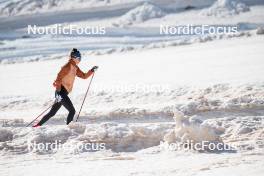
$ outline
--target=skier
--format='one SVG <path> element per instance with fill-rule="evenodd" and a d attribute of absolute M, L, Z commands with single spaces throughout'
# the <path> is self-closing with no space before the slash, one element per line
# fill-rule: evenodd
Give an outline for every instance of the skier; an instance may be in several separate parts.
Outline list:
<path fill-rule="evenodd" d="M 61 69 L 57 76 L 57 78 L 54 82 L 53 85 L 56 89 L 55 94 L 55 102 L 52 107 L 50 111 L 36 124 L 32 127 L 38 127 L 42 125 L 47 121 L 53 116 L 55 115 L 62 105 L 69 111 L 69 113 L 67 117 L 67 125 L 72 121 L 75 113 L 75 109 L 68 95 L 72 90 L 73 84 L 75 79 L 75 75 L 83 79 L 86 79 L 91 75 L 97 70 L 98 66 L 95 66 L 86 73 L 82 72 L 77 65 L 78 65 L 81 60 L 81 53 L 75 48 L 73 48 L 70 54 L 70 56 L 69 60 Z"/>

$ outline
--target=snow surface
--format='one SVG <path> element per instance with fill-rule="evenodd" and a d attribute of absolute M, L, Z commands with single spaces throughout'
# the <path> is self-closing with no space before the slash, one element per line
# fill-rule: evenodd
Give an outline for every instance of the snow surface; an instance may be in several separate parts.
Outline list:
<path fill-rule="evenodd" d="M 64 63 L 65 59 L 52 60 L 5 65 L 0 65 L 1 81 L 5 86 L 1 86 L 1 114 L 2 123 L 0 139 L 1 143 L 1 175 L 8 175 L 33 174 L 38 167 L 42 169 L 41 175 L 53 173 L 64 174 L 74 173 L 80 175 L 89 171 L 90 175 L 109 173 L 148 175 L 158 174 L 175 175 L 187 175 L 191 174 L 212 175 L 231 171 L 240 175 L 261 175 L 263 171 L 263 136 L 263 103 L 263 64 L 262 60 L 263 52 L 263 36 L 257 35 L 249 37 L 215 41 L 206 43 L 151 50 L 90 57 L 88 67 L 97 64 L 100 68 L 96 75 L 94 82 L 80 118 L 82 123 L 72 124 L 68 127 L 63 125 L 66 111 L 62 110 L 58 115 L 41 128 L 35 129 L 23 127 L 41 110 L 50 104 L 53 93 L 51 84 L 58 69 Z M 182 142 L 186 140 L 220 142 L 237 147 L 231 152 L 214 152 L 208 155 L 191 150 L 180 150 L 172 151 L 164 148 L 160 145 L 161 141 L 172 143 Z M 64 144 L 77 146 L 57 151 L 49 150 L 28 150 L 28 146 L 33 143 L 42 143 L 53 142 L 60 139 Z M 121 86 L 139 83 L 144 85 L 169 84 L 162 90 L 155 90 L 151 92 L 140 90 L 126 90 Z M 74 91 L 71 96 L 75 106 L 79 108 L 87 82 L 76 80 Z M 106 143 L 106 151 L 91 152 L 77 148 L 90 141 Z M 81 68 L 87 68 L 87 63 L 82 61 Z M 149 169 L 149 162 L 158 167 Z M 66 173 L 62 169 L 66 167 L 72 168 Z M 12 170 L 5 166 L 11 162 Z M 38 85 L 38 89 L 32 89 L 33 85 Z M 113 69 L 118 62 L 119 69 Z M 5 77 L 3 73 L 9 73 L 9 77 Z M 111 89 L 112 85 L 121 85 Z M 184 115 L 177 115 L 178 110 Z M 163 67 L 159 67 L 162 61 Z M 19 90 L 13 83 L 19 86 Z"/>

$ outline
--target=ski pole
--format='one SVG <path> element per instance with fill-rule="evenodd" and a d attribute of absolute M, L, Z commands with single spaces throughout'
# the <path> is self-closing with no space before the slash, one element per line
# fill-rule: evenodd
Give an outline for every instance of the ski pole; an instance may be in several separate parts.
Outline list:
<path fill-rule="evenodd" d="M 49 109 L 53 106 L 55 102 L 51 105 L 40 114 L 25 127 L 28 127 L 30 125 L 42 115 Z"/>
<path fill-rule="evenodd" d="M 91 84 L 94 76 L 94 72 L 92 75 L 92 77 L 89 84 L 86 92 L 81 106 L 79 112 L 77 116 L 76 121 L 76 123 L 78 119 L 81 111 L 86 98 Z"/>

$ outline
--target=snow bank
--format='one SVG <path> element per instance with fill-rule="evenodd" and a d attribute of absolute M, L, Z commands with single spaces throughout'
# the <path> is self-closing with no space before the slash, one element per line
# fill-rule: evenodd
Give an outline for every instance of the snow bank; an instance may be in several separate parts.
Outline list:
<path fill-rule="evenodd" d="M 213 4 L 210 8 L 206 9 L 201 12 L 202 15 L 210 16 L 225 17 L 226 17 L 249 11 L 250 9 L 247 5 L 243 3 L 238 0 L 219 0 Z"/>
<path fill-rule="evenodd" d="M 29 138 L 30 142 L 43 143 L 49 142 L 53 142 L 57 140 L 59 140 L 64 143 L 65 141 L 66 143 L 67 139 L 72 135 L 71 130 L 63 127 L 55 128 L 47 128 L 43 127 L 45 128 L 41 128 L 34 130 L 33 129 L 31 134 L 29 134 L 33 137 Z"/>
<path fill-rule="evenodd" d="M 189 144 L 187 143 L 197 144 L 197 143 L 201 144 L 204 142 L 213 143 L 217 144 L 218 143 L 222 143 L 222 140 L 219 134 L 219 129 L 214 128 L 209 124 L 205 122 L 207 121 L 203 121 L 198 118 L 185 116 L 182 112 L 178 112 L 176 111 L 174 115 L 174 117 L 176 125 L 174 131 L 172 131 L 164 136 L 164 140 L 169 143 L 176 142 L 183 144 Z M 209 148 L 205 148 L 206 150 Z"/>
<path fill-rule="evenodd" d="M 163 1 L 165 0 L 125 0 L 127 1 L 119 0 L 85 0 L 87 1 L 79 0 L 9 0 L 9 1 L 5 0 L 0 2 L 0 16 L 14 16 L 39 13 L 54 12 L 71 10 L 75 10 L 79 9 L 97 7 L 106 7 L 120 5 L 124 7 L 128 4 L 132 4 L 134 6 L 141 3 L 148 2 L 152 3 L 156 5 L 165 9 L 170 9 L 175 10 L 179 9 L 196 8 L 202 8 L 207 7 L 213 4 L 216 0 L 169 0 Z M 263 5 L 264 3 L 262 0 L 239 0 L 243 3 L 250 5 Z M 222 2 L 227 1 L 232 1 L 230 0 L 221 0 Z M 242 7 L 235 7 L 240 9 Z M 236 0 L 231 0 L 234 1 Z"/>
<path fill-rule="evenodd" d="M 176 114 L 176 112 L 174 117 L 176 125 L 175 130 L 175 135 L 176 139 L 181 140 L 179 141 L 184 142 L 188 140 L 191 140 L 197 143 L 204 141 L 215 142 L 222 142 L 222 141 L 217 131 L 208 124 L 204 122 L 203 122 L 198 118 L 197 120 L 197 118 L 185 116 L 181 113 Z"/>
<path fill-rule="evenodd" d="M 120 0 L 88 0 L 84 1 L 78 0 L 12 0 L 8 1 L 0 1 L 0 16 L 15 16 L 19 15 L 30 14 L 50 12 L 55 12 L 69 10 L 73 9 L 73 10 L 86 8 L 97 7 L 107 7 L 111 6 L 120 5 L 124 7 L 128 4 L 133 4 L 135 7 L 137 4 L 141 4 L 145 2 L 149 2 L 155 4 L 160 7 L 168 9 L 183 9 L 187 7 L 204 7 L 211 4 L 216 0 L 188 0 L 190 1 L 182 0 L 147 0 L 149 1 L 143 0 L 124 0 L 126 1 Z"/>
<path fill-rule="evenodd" d="M 132 125 L 116 123 L 103 123 L 95 128 L 94 126 L 87 127 L 86 132 L 77 139 L 83 141 L 87 141 L 102 142 L 106 144 L 106 148 L 116 152 L 133 152 L 150 147 L 159 145 L 160 141 L 162 141 L 163 137 L 167 132 L 168 130 L 172 128 L 173 124 L 146 124 L 148 125 L 140 124 L 136 124 Z"/>
<path fill-rule="evenodd" d="M 160 141 L 162 141 L 165 134 L 173 127 L 173 123 L 154 124 L 142 124 L 110 123 L 91 124 L 87 125 L 80 123 L 72 123 L 68 126 L 58 126 L 54 125 L 50 126 L 44 126 L 39 128 L 11 127 L 0 128 L 0 151 L 4 154 L 8 153 L 19 154 L 32 152 L 36 154 L 48 154 L 60 152 L 71 154 L 77 154 L 89 151 L 83 147 L 86 143 L 104 144 L 106 150 L 110 150 L 114 152 L 133 152 L 150 147 L 159 145 Z M 55 150 L 49 145 L 58 143 L 67 147 L 63 148 L 59 148 Z M 35 148 L 36 145 L 42 145 L 47 148 Z"/>
<path fill-rule="evenodd" d="M 261 151 L 263 152 L 264 148 L 264 143 L 263 139 L 264 135 L 264 116 L 241 116 L 239 117 L 228 117 L 220 118 L 215 121 L 213 120 L 214 119 L 208 120 L 212 123 L 214 121 L 214 123 L 222 126 L 225 130 L 221 137 L 227 143 L 231 145 L 231 144 L 237 147 L 237 149 L 241 150 L 242 151 L 246 151 L 250 150 Z"/>
<path fill-rule="evenodd" d="M 13 139 L 13 135 L 12 131 L 8 129 L 0 128 L 0 142 L 3 142 L 8 141 Z"/>
<path fill-rule="evenodd" d="M 118 22 L 114 23 L 113 24 L 113 25 L 118 27 L 120 26 L 124 27 L 123 26 L 131 25 L 135 23 L 140 23 L 146 21 L 150 19 L 163 17 L 165 14 L 159 7 L 154 5 L 150 3 L 144 3 L 144 4 L 133 9 L 128 12 L 119 19 Z"/>
<path fill-rule="evenodd" d="M 24 0 L 20 1 L 18 0 L 15 0 L 11 1 L 5 1 L 1 2 L 0 7 L 0 12 L 2 16 L 12 16 L 20 14 L 26 14 L 30 12 L 31 10 L 31 13 L 35 13 L 41 9 L 50 9 L 59 5 L 58 1 L 52 0 L 42 0 L 38 1 L 32 0 Z"/>
<path fill-rule="evenodd" d="M 86 51 L 87 55 L 106 55 L 118 53 L 123 53 L 133 51 L 139 51 L 151 49 L 162 48 L 170 47 L 174 47 L 193 44 L 198 43 L 203 43 L 217 40 L 233 38 L 248 37 L 252 36 L 256 33 L 255 32 L 249 31 L 241 31 L 241 32 L 219 35 L 211 35 L 197 36 L 193 36 L 189 38 L 182 38 L 175 40 L 166 41 L 167 39 L 163 39 L 166 40 L 162 42 L 155 42 L 157 41 L 151 42 L 151 41 L 147 43 L 141 43 L 134 45 L 133 44 L 126 46 L 121 46 L 113 48 L 114 47 L 110 47 L 106 49 L 95 49 Z M 28 62 L 35 62 L 52 60 L 59 59 L 64 59 L 66 55 L 59 54 L 45 55 L 33 54 L 32 56 L 14 57 L 6 59 L 0 59 L 0 64 L 12 64 Z M 68 45 L 65 46 L 68 47 Z M 24 47 L 23 50 L 25 49 Z"/>
<path fill-rule="evenodd" d="M 264 34 L 264 28 L 263 27 L 259 27 L 258 29 L 257 27 L 256 34 L 260 35 Z"/>
<path fill-rule="evenodd" d="M 134 92 L 133 94 L 100 94 L 101 101 L 97 96 L 97 101 L 104 102 L 103 98 L 116 97 L 115 103 L 119 104 L 119 109 L 110 109 L 106 112 L 92 110 L 92 112 L 81 117 L 82 123 L 72 123 L 67 127 L 62 119 L 60 123 L 53 118 L 45 126 L 36 129 L 32 128 L 25 128 L 26 123 L 20 120 L 8 121 L 0 130 L 0 148 L 4 153 L 8 152 L 15 153 L 28 153 L 28 146 L 34 143 L 41 144 L 50 143 L 58 141 L 64 144 L 73 144 L 76 146 L 81 146 L 90 142 L 99 143 L 105 143 L 106 148 L 114 152 L 133 152 L 155 146 L 158 146 L 163 140 L 169 143 L 183 143 L 187 141 L 191 141 L 195 143 L 199 143 L 206 141 L 217 144 L 217 143 L 234 144 L 243 150 L 250 150 L 264 147 L 262 143 L 264 132 L 264 110 L 263 112 L 264 103 L 263 98 L 264 94 L 263 85 L 257 86 L 246 85 L 235 87 L 228 85 L 221 84 L 201 89 L 195 89 L 186 87 L 166 92 L 155 92 L 146 94 Z M 137 107 L 121 108 L 120 104 L 127 104 L 127 99 L 130 103 L 137 104 L 140 102 L 158 102 L 159 107 L 150 109 Z M 84 149 L 79 149 L 76 147 L 66 151 L 74 154 L 88 152 Z M 32 151 L 38 154 L 54 153 L 49 150 L 47 151 Z M 89 109 L 92 109 L 93 100 L 96 98 L 91 95 Z M 175 124 L 172 120 L 172 113 L 174 113 Z M 110 106 L 106 105 L 100 104 L 100 106 Z M 156 107 L 151 103 L 151 107 Z"/>
<path fill-rule="evenodd" d="M 91 93 L 89 96 L 89 103 L 84 106 L 81 119 L 85 121 L 96 120 L 100 121 L 109 120 L 135 120 L 140 121 L 149 120 L 155 120 L 159 119 L 164 120 L 169 120 L 172 116 L 172 112 L 176 109 L 190 116 L 202 113 L 213 113 L 238 114 L 242 113 L 250 115 L 253 111 L 257 112 L 264 108 L 264 93 L 263 84 L 255 85 L 245 84 L 247 85 L 232 86 L 228 84 L 219 84 L 202 88 L 182 87 L 160 91 L 155 91 L 147 93 L 139 91 L 131 92 L 107 92 L 102 91 Z M 10 117 L 10 112 L 16 111 L 18 106 L 20 112 L 24 110 L 27 111 L 29 107 L 37 110 L 36 115 L 40 109 L 44 109 L 53 102 L 48 102 L 48 104 L 38 104 L 30 102 L 22 102 L 14 107 L 7 106 L 10 102 L 6 98 L 1 109 L 1 116 L 3 117 L 5 111 Z M 23 125 L 24 121 L 17 120 L 14 122 L 3 120 L 3 126 L 14 126 L 18 127 Z M 62 118 L 58 115 L 57 118 L 53 118 L 49 121 L 55 124 L 65 124 L 64 120 L 67 111 L 65 111 Z M 76 97 L 72 97 L 72 102 L 82 102 L 82 95 Z M 75 107 L 80 107 L 80 104 L 76 104 Z"/>
<path fill-rule="evenodd" d="M 164 136 L 164 141 L 168 143 L 179 143 L 180 145 L 189 144 L 193 145 L 205 143 L 204 150 L 212 152 L 226 152 L 247 151 L 252 150 L 259 151 L 263 151 L 264 147 L 263 139 L 264 133 L 264 120 L 263 116 L 242 116 L 238 115 L 232 117 L 228 116 L 221 118 L 215 118 L 218 114 L 213 114 L 214 117 L 207 118 L 209 117 L 205 115 L 199 116 L 200 115 L 188 116 L 183 114 L 182 112 L 176 111 L 174 115 L 174 119 L 176 124 L 174 130 L 172 130 Z M 221 144 L 226 148 L 215 149 L 213 150 L 208 147 L 211 144 Z M 183 146 L 188 148 L 191 146 Z M 195 150 L 197 148 L 190 148 Z"/>
<path fill-rule="evenodd" d="M 190 38 L 181 38 L 181 39 L 163 42 L 151 42 L 147 44 L 143 44 L 140 46 L 121 46 L 117 48 L 101 49 L 90 51 L 88 51 L 88 54 L 93 55 L 104 55 L 118 53 L 122 53 L 132 51 L 152 49 L 161 48 L 171 47 L 187 45 L 198 43 L 202 43 L 207 42 L 224 39 L 234 38 L 247 37 L 254 35 L 255 34 L 251 31 L 241 31 L 243 32 L 239 32 L 232 34 L 214 35 L 194 36 Z M 24 59 L 16 60 L 11 60 L 5 59 L 7 60 L 0 60 L 0 64 L 6 64 L 23 62 L 27 62 L 28 61 Z"/>
<path fill-rule="evenodd" d="M 107 4 L 107 1 L 95 0 L 88 0 L 84 1 L 74 0 L 12 0 L 10 1 L 6 1 L 0 2 L 0 14 L 3 16 L 14 16 L 28 14 L 43 13 L 53 11 L 60 11 L 74 9 L 83 8 L 85 7 L 105 5 Z"/>
<path fill-rule="evenodd" d="M 188 142 L 195 144 L 205 142 L 208 144 L 222 144 L 235 146 L 235 150 L 243 151 L 254 150 L 264 150 L 263 142 L 264 132 L 264 116 L 240 116 L 234 117 L 228 116 L 221 118 L 216 118 L 217 114 L 210 118 L 205 115 L 197 115 L 189 116 L 185 115 L 181 112 L 176 110 L 174 113 L 175 124 L 170 122 L 162 123 L 124 123 L 106 122 L 95 124 L 72 123 L 68 126 L 57 125 L 45 126 L 38 128 L 5 127 L 0 129 L 0 154 L 6 155 L 10 153 L 15 154 L 30 153 L 34 153 L 38 155 L 61 153 L 73 155 L 85 153 L 90 151 L 81 146 L 91 143 L 98 144 L 104 144 L 106 150 L 113 152 L 134 152 L 156 146 L 160 146 L 161 142 L 186 144 Z M 58 143 L 63 144 L 67 147 L 54 150 L 48 147 L 52 143 Z M 32 145 L 39 144 L 46 146 L 46 149 L 35 149 Z M 205 147 L 205 151 L 212 151 Z"/>

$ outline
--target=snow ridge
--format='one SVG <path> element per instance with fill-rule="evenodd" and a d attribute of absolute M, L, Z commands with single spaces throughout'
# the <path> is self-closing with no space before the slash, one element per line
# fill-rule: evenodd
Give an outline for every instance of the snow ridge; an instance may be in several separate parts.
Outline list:
<path fill-rule="evenodd" d="M 202 11 L 201 14 L 208 16 L 226 17 L 239 14 L 240 13 L 247 12 L 251 9 L 247 5 L 243 3 L 238 0 L 218 0 L 218 1 L 214 3 L 211 7 Z"/>
<path fill-rule="evenodd" d="M 157 6 L 156 6 L 153 4 L 146 2 L 146 3 L 131 10 L 121 17 L 120 18 L 118 22 L 114 23 L 113 24 L 113 25 L 118 27 L 123 26 L 131 25 L 135 23 L 141 23 L 150 19 L 157 18 L 159 18 L 165 16 L 165 12 L 164 12 Z"/>

